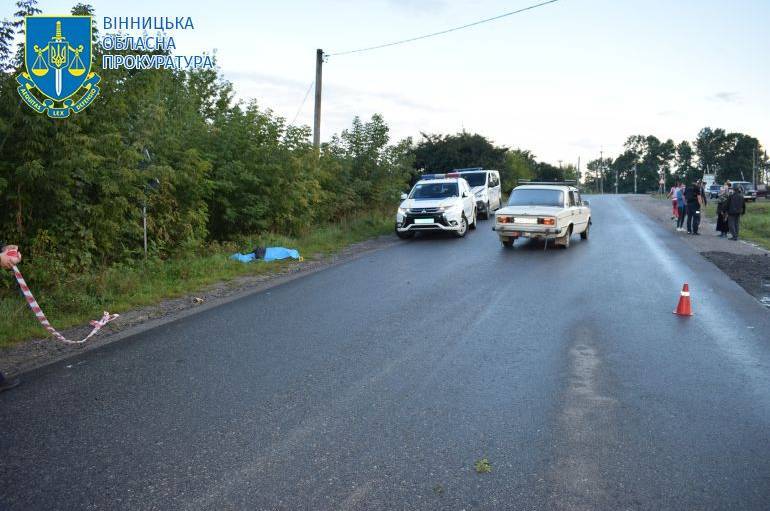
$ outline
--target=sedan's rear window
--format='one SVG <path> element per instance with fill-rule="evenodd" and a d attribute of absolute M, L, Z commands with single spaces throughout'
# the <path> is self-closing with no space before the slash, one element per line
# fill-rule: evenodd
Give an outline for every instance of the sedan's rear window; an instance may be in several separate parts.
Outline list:
<path fill-rule="evenodd" d="M 511 194 L 508 201 L 508 206 L 555 206 L 562 207 L 564 204 L 564 194 L 562 190 L 548 189 L 514 189 Z"/>

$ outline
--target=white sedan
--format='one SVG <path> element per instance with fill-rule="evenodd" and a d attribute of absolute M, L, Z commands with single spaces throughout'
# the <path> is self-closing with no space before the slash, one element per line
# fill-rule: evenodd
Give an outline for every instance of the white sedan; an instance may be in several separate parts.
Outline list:
<path fill-rule="evenodd" d="M 570 184 L 552 183 L 531 183 L 514 188 L 506 206 L 496 212 L 494 230 L 498 233 L 501 243 L 506 247 L 511 247 L 518 238 L 530 238 L 554 240 L 557 245 L 568 248 L 572 234 L 580 234 L 582 239 L 588 239 L 591 222 L 591 210 L 588 202 L 581 199 L 579 190 Z"/>

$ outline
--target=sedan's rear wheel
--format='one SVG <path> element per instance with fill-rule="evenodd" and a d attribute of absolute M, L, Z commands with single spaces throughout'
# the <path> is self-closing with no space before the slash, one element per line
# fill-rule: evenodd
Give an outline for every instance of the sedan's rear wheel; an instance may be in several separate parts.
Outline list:
<path fill-rule="evenodd" d="M 514 246 L 514 239 L 510 238 L 512 239 L 505 239 L 501 240 L 503 247 L 510 248 Z"/>
<path fill-rule="evenodd" d="M 587 225 L 586 224 L 586 228 L 581 234 L 581 239 L 586 240 L 589 238 L 590 224 L 590 219 Z"/>

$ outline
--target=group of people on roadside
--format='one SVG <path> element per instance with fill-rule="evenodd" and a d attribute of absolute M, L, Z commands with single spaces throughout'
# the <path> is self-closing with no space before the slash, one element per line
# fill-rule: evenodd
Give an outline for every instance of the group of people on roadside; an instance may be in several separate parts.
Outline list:
<path fill-rule="evenodd" d="M 740 218 L 746 213 L 746 209 L 744 191 L 742 187 L 737 185 L 733 186 L 729 180 L 720 189 L 718 198 L 716 230 L 720 233 L 719 237 L 726 237 L 729 231 L 731 240 L 738 240 L 740 228 Z"/>
<path fill-rule="evenodd" d="M 702 180 L 697 180 L 686 186 L 682 183 L 677 182 L 670 190 L 668 197 L 672 202 L 672 220 L 676 220 L 676 232 L 686 232 L 693 235 L 700 235 L 699 230 L 701 215 L 701 209 L 707 205 L 707 197 Z M 719 190 L 717 202 L 717 220 L 716 229 L 721 237 L 726 237 L 729 231 L 731 240 L 738 240 L 740 225 L 740 217 L 746 213 L 744 194 L 742 187 L 733 185 L 728 180 Z"/>
<path fill-rule="evenodd" d="M 672 201 L 672 220 L 676 220 L 676 230 L 679 232 L 685 232 L 685 220 L 687 234 L 699 235 L 699 230 L 701 214 L 701 208 L 706 206 L 707 200 L 702 183 L 699 180 L 687 186 L 683 183 L 677 183 L 671 189 L 668 196 Z"/>

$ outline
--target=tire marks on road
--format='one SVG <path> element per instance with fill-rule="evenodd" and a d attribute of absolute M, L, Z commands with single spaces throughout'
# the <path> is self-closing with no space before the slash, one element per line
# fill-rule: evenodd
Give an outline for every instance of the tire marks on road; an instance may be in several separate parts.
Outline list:
<path fill-rule="evenodd" d="M 608 499 L 607 483 L 602 474 L 601 460 L 608 447 L 606 439 L 607 432 L 613 430 L 613 418 L 618 400 L 603 393 L 599 381 L 600 368 L 602 364 L 600 352 L 590 327 L 580 324 L 574 331 L 575 336 L 569 347 L 568 379 L 557 424 L 556 458 L 549 475 L 549 508 L 557 510 L 586 510 L 604 508 L 598 503 L 606 503 Z"/>

